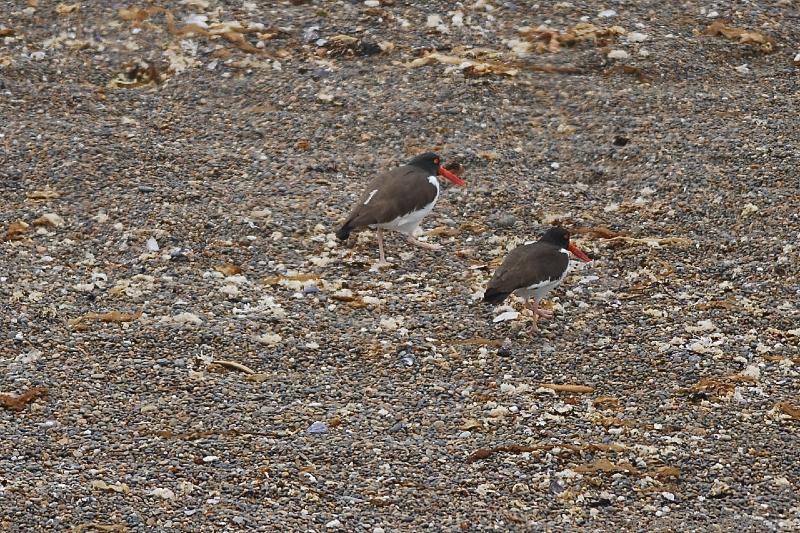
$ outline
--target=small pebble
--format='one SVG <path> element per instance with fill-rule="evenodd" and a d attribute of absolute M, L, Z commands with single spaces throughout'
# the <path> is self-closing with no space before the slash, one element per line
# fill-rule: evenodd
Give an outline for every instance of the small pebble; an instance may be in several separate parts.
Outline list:
<path fill-rule="evenodd" d="M 328 432 L 328 426 L 324 422 L 316 421 L 310 425 L 307 431 L 313 434 L 322 434 Z"/>
<path fill-rule="evenodd" d="M 506 228 L 514 226 L 516 222 L 516 217 L 511 214 L 501 217 L 497 222 L 497 226 L 501 228 Z"/>

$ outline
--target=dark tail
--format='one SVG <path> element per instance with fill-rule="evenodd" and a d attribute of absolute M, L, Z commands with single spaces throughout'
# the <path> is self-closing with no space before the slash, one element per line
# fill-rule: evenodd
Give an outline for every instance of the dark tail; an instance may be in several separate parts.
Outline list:
<path fill-rule="evenodd" d="M 353 228 L 349 226 L 346 222 L 335 234 L 339 240 L 344 241 L 348 239 Z"/>
<path fill-rule="evenodd" d="M 510 292 L 502 292 L 492 288 L 487 288 L 483 297 L 483 301 L 494 305 L 498 304 L 502 302 L 509 296 Z"/>

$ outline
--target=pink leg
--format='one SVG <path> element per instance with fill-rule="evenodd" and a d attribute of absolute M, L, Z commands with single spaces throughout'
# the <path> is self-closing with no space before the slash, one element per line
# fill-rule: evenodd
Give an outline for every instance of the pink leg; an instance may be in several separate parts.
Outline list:
<path fill-rule="evenodd" d="M 533 325 L 533 331 L 536 332 L 538 331 L 538 320 L 539 316 L 537 312 L 538 311 L 538 307 L 535 300 L 526 300 L 524 306 L 525 307 L 532 311 Z"/>
<path fill-rule="evenodd" d="M 525 303 L 525 307 L 532 311 L 533 315 L 533 330 L 538 332 L 538 321 L 539 317 L 546 319 L 552 319 L 554 315 L 552 311 L 547 310 L 539 308 L 539 307 L 535 299 L 531 300 L 527 300 Z"/>
<path fill-rule="evenodd" d="M 552 319 L 554 315 L 554 313 L 545 309 L 538 307 L 538 304 L 534 303 L 535 308 L 535 312 L 539 317 L 547 319 Z"/>
<path fill-rule="evenodd" d="M 387 263 L 385 257 L 384 251 L 383 230 L 382 228 L 377 228 L 377 239 L 379 247 L 379 253 L 380 257 L 379 261 L 382 265 Z"/>

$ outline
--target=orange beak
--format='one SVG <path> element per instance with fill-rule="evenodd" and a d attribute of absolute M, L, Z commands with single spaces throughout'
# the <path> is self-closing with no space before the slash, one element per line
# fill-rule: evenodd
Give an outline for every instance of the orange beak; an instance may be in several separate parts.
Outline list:
<path fill-rule="evenodd" d="M 438 174 L 443 177 L 447 179 L 453 183 L 458 186 L 465 186 L 466 182 L 453 173 L 441 166 L 438 169 Z"/>
<path fill-rule="evenodd" d="M 581 250 L 576 246 L 574 244 L 570 243 L 568 247 L 568 251 L 575 255 L 579 260 L 586 262 L 591 262 L 591 259 Z"/>

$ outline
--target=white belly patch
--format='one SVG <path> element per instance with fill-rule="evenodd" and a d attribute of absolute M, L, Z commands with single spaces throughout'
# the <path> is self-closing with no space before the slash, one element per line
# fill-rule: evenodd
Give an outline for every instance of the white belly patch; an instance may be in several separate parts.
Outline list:
<path fill-rule="evenodd" d="M 436 194 L 434 198 L 430 203 L 418 210 L 410 212 L 388 222 L 380 224 L 376 224 L 377 227 L 396 231 L 407 234 L 412 235 L 419 225 L 424 217 L 428 215 L 433 209 L 438 199 L 440 189 L 438 179 L 434 176 L 429 176 L 428 181 L 436 187 Z"/>
<path fill-rule="evenodd" d="M 528 300 L 532 295 L 537 303 L 547 295 L 552 290 L 561 284 L 569 272 L 572 263 L 569 260 L 569 252 L 565 249 L 560 249 L 559 251 L 568 256 L 568 263 L 566 268 L 560 277 L 543 281 L 524 288 L 518 289 L 514 291 L 516 295 L 526 300 Z"/>

